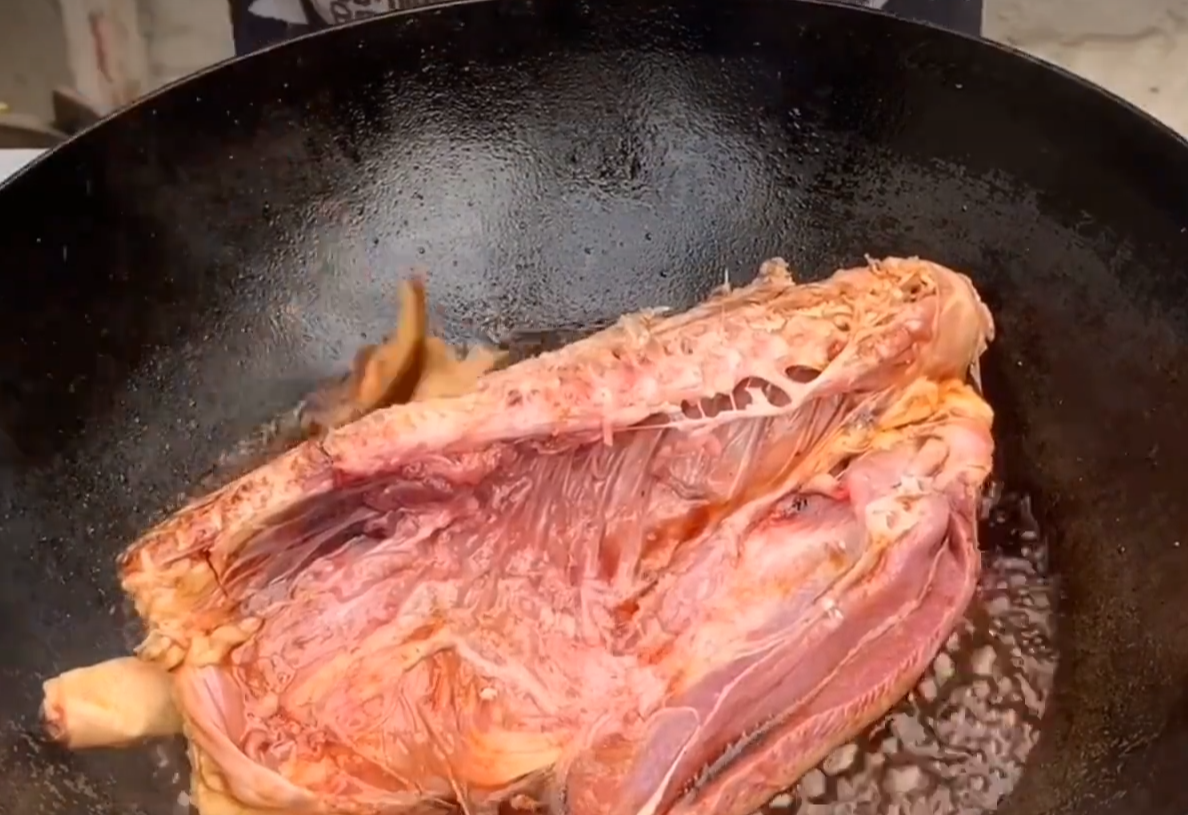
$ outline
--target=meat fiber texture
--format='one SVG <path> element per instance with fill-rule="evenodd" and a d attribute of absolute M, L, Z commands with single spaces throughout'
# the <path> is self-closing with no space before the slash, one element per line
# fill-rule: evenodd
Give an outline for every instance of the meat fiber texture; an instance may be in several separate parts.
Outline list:
<path fill-rule="evenodd" d="M 150 632 L 136 655 L 168 677 L 195 763 L 195 801 L 206 811 L 376 813 L 458 806 L 469 812 L 537 800 L 580 815 L 649 815 L 660 812 L 741 815 L 792 783 L 837 744 L 880 715 L 909 690 L 966 609 L 977 579 L 976 508 L 992 458 L 991 410 L 978 393 L 977 363 L 993 334 L 992 320 L 967 277 L 924 260 L 891 258 L 798 286 L 782 260 L 767 261 L 750 286 L 720 290 L 685 314 L 639 313 L 587 339 L 480 378 L 469 393 L 381 409 L 309 442 L 178 512 L 134 543 L 120 560 L 121 581 Z"/>

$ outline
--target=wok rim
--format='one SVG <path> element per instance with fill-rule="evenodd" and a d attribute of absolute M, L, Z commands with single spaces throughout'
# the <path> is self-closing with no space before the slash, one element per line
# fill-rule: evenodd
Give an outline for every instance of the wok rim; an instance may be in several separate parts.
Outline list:
<path fill-rule="evenodd" d="M 394 19 L 445 12 L 460 7 L 507 2 L 507 0 L 449 0 L 431 6 L 387 12 L 372 18 L 359 19 L 320 30 L 305 32 L 286 40 L 271 44 L 251 53 L 226 58 L 171 81 L 139 97 L 133 102 L 117 109 L 60 143 L 46 150 L 0 182 L 0 194 L 14 182 L 94 132 L 110 126 L 126 114 L 136 114 L 159 99 L 230 66 L 250 61 L 272 58 L 278 52 L 299 47 L 312 38 L 345 37 L 363 27 L 392 24 Z M 789 3 L 812 7 L 831 7 L 849 13 L 884 17 L 889 25 L 902 25 L 932 31 L 933 35 L 965 42 L 972 48 L 1000 54 L 1029 65 L 1028 70 L 1044 71 L 1127 112 L 1139 124 L 1171 142 L 1168 146 L 1188 152 L 1188 134 L 1182 134 L 1149 112 L 1111 90 L 1062 66 L 1029 53 L 1014 45 L 945 28 L 932 23 L 897 16 L 881 10 L 837 0 L 730 0 L 735 6 L 778 3 Z M 521 0 L 535 5 L 545 2 L 570 2 L 574 0 Z M 642 3 L 653 3 L 657 0 L 635 0 Z"/>

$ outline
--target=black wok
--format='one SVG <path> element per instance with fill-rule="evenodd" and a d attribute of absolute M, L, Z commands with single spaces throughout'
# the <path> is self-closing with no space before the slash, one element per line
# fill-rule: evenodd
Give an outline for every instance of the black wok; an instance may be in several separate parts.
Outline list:
<path fill-rule="evenodd" d="M 146 100 L 56 150 L 0 190 L 0 688 L 0 811 L 18 813 L 172 813 L 177 766 L 150 750 L 63 755 L 36 738 L 40 681 L 55 672 L 123 653 L 134 639 L 114 578 L 114 555 L 257 425 L 291 408 L 312 383 L 341 368 L 359 342 L 383 336 L 393 315 L 395 282 L 415 266 L 424 270 L 450 338 L 588 324 L 643 306 L 687 306 L 729 275 L 742 282 L 771 254 L 815 275 L 879 254 L 919 254 L 973 273 L 1000 325 L 985 373 L 1006 481 L 1029 493 L 1059 576 L 1059 668 L 1038 747 L 1004 813 L 1181 813 L 1188 810 L 1188 616 L 1188 374 L 1188 144 L 1105 92 L 1000 47 L 857 9 L 784 0 L 541 0 L 466 4 L 337 29 L 219 67 Z"/>

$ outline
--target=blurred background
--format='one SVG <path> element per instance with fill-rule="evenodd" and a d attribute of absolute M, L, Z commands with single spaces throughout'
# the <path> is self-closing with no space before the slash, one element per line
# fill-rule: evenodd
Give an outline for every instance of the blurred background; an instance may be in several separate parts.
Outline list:
<path fill-rule="evenodd" d="M 234 54 L 228 0 L 4 0 L 0 25 L 0 125 L 27 130 L 34 143 L 40 130 L 92 112 L 101 114 L 163 84 Z M 984 36 L 1011 44 L 1082 75 L 1141 106 L 1183 134 L 1188 134 L 1188 0 L 984 0 Z M 0 147 L 41 145 L 5 143 L 0 139 Z"/>

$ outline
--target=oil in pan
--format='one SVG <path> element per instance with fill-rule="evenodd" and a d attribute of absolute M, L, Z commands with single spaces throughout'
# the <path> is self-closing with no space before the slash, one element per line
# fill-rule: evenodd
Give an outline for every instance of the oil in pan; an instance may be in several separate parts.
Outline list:
<path fill-rule="evenodd" d="M 987 490 L 980 532 L 984 567 L 977 595 L 962 622 L 910 695 L 857 738 L 835 749 L 818 767 L 807 773 L 793 790 L 770 801 L 762 815 L 911 815 L 991 812 L 1014 787 L 1039 736 L 1040 723 L 1051 691 L 1057 660 L 1054 639 L 1054 581 L 1048 570 L 1048 545 L 1032 513 L 1029 496 L 993 485 Z"/>

